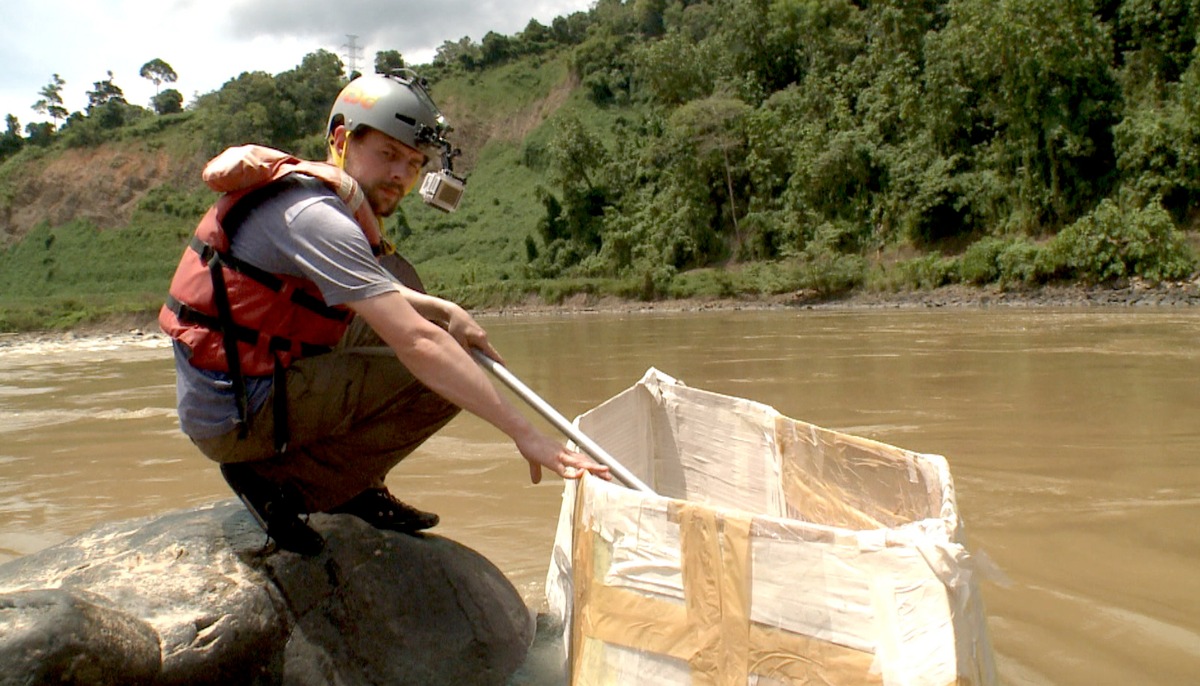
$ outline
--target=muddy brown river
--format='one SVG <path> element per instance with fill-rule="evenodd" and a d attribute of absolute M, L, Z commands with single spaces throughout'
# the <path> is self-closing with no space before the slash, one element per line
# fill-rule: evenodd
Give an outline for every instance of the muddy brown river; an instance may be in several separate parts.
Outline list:
<path fill-rule="evenodd" d="M 512 371 L 570 418 L 634 383 L 651 365 L 696 387 L 763 401 L 792 417 L 916 450 L 947 455 L 971 549 L 988 555 L 1008 580 L 984 582 L 983 591 L 1000 676 L 1004 684 L 1200 684 L 1200 312 L 1193 309 L 1078 309 L 729 311 L 678 313 L 552 315 L 481 318 Z M 231 497 L 216 469 L 176 430 L 173 371 L 169 349 L 159 336 L 42 339 L 0 338 L 0 563 L 42 549 L 101 523 L 169 512 Z M 559 481 L 528 485 L 525 464 L 502 435 L 473 417 L 460 417 L 392 473 L 388 485 L 403 498 L 443 516 L 438 532 L 472 546 L 496 562 L 534 607 L 539 606 L 560 497 Z"/>

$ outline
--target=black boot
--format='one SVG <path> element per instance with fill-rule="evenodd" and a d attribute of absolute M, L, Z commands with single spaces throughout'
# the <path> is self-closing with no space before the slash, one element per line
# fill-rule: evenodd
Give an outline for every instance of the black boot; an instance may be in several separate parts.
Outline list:
<path fill-rule="evenodd" d="M 233 463 L 220 465 L 222 475 L 269 537 L 274 540 L 279 548 L 308 556 L 315 555 L 324 548 L 324 539 L 302 520 L 303 508 L 300 498 L 289 489 L 265 479 L 246 464 Z"/>
<path fill-rule="evenodd" d="M 434 527 L 440 522 L 438 515 L 420 510 L 404 503 L 396 498 L 385 488 L 366 490 L 345 503 L 328 511 L 335 514 L 351 514 L 364 520 L 376 528 L 392 530 L 407 533 L 413 533 Z"/>

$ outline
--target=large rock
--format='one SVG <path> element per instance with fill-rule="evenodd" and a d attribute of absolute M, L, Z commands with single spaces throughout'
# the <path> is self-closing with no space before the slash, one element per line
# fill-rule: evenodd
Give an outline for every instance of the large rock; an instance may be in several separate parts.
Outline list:
<path fill-rule="evenodd" d="M 313 515 L 310 523 L 327 538 L 326 552 L 310 558 L 265 547 L 266 537 L 239 502 L 231 500 L 207 507 L 174 513 L 156 519 L 105 525 L 64 543 L 0 566 L 0 680 L 0 684 L 332 684 L 502 684 L 521 665 L 534 634 L 534 620 L 515 589 L 489 561 L 466 547 L 439 536 L 416 537 L 376 530 L 353 516 Z"/>
<path fill-rule="evenodd" d="M 0 677 L 5 683 L 64 683 L 68 684 L 123 683 L 150 683 L 160 671 L 159 638 L 149 625 L 116 609 L 106 606 L 104 599 L 84 594 L 55 589 L 16 592 L 0 596 L 0 661 L 4 666 L 5 675 Z"/>

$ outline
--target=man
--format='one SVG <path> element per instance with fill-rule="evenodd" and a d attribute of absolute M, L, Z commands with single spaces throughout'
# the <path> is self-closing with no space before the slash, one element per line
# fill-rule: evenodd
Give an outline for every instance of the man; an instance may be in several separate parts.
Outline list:
<path fill-rule="evenodd" d="M 391 215 L 434 154 L 447 166 L 451 156 L 445 121 L 412 72 L 400 76 L 367 75 L 350 82 L 333 105 L 327 129 L 330 155 L 327 164 L 303 162 L 269 149 L 250 146 L 230 149 L 211 162 L 204 175 L 210 187 L 226 193 L 203 219 L 175 274 L 159 323 L 174 340 L 180 425 L 205 455 L 221 464 L 222 475 L 279 547 L 310 556 L 323 549 L 323 540 L 302 517 L 309 512 L 352 513 L 377 527 L 412 533 L 435 526 L 439 518 L 398 501 L 383 485 L 387 472 L 463 408 L 507 433 L 530 466 L 531 480 L 538 483 L 543 466 L 566 478 L 576 478 L 585 470 L 608 480 L 608 470 L 541 433 L 497 391 L 467 353 L 472 347 L 500 361 L 483 330 L 459 305 L 425 294 L 407 262 L 391 254 L 379 234 L 378 218 Z"/>

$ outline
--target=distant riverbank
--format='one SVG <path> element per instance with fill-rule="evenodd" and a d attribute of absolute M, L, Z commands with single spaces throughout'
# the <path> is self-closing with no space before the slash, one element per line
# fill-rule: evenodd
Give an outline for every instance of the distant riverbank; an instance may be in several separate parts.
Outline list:
<path fill-rule="evenodd" d="M 897 292 L 857 292 L 831 297 L 822 297 L 816 293 L 802 292 L 770 296 L 715 299 L 662 300 L 650 302 L 576 296 L 556 305 L 533 302 L 476 312 L 476 316 L 558 313 L 612 312 L 621 313 L 719 310 L 728 309 L 859 309 L 1027 307 L 1035 308 L 1112 307 L 1185 307 L 1200 306 L 1200 275 L 1190 281 L 1150 286 L 1136 281 L 1110 286 L 1053 286 L 1016 290 L 1006 290 L 956 285 L 934 289 Z"/>
<path fill-rule="evenodd" d="M 1200 307 L 1200 280 L 1199 276 L 1189 281 L 1151 286 L 1135 281 L 1106 287 L 1054 286 L 1020 290 L 1005 290 L 957 285 L 928 290 L 896 292 L 858 292 L 835 297 L 824 297 L 804 292 L 758 297 L 646 301 L 626 300 L 611 297 L 573 296 L 556 305 L 533 300 L 519 304 L 473 311 L 477 318 L 559 314 L 684 312 L 765 309 L 868 309 L 1007 308 L 1174 307 Z M 152 316 L 122 315 L 77 326 L 65 331 L 37 331 L 0 334 L 0 354 L 15 347 L 100 346 L 130 344 L 152 346 L 166 343 Z"/>

